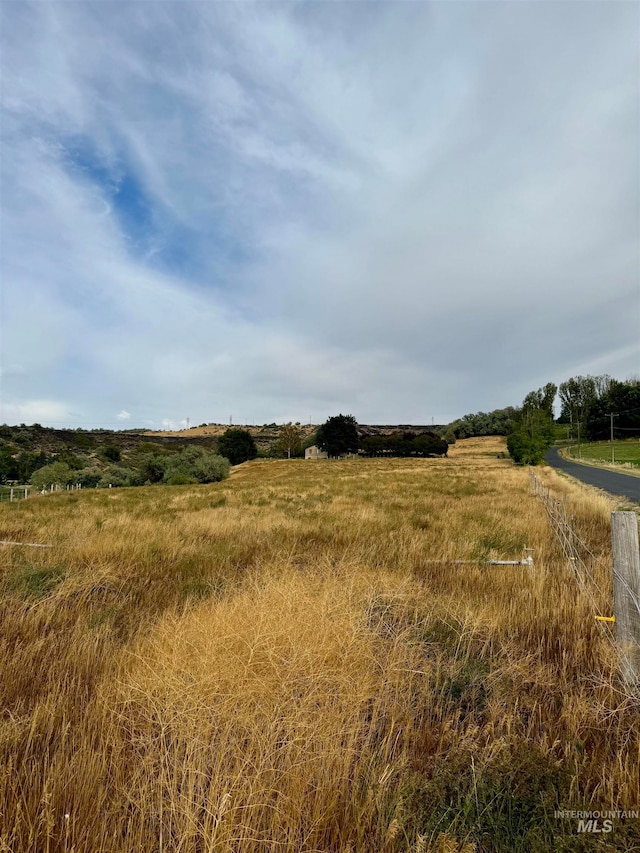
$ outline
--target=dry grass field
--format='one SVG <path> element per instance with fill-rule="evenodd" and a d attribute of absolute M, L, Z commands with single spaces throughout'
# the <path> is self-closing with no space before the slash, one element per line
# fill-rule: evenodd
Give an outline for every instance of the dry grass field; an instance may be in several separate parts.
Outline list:
<path fill-rule="evenodd" d="M 240 466 L 225 482 L 207 486 L 155 487 L 63 493 L 0 506 L 0 539 L 51 544 L 53 548 L 0 547 L 0 852 L 5 853 L 366 853 L 508 851 L 640 850 L 640 821 L 618 821 L 612 834 L 576 834 L 576 821 L 554 817 L 554 809 L 638 809 L 640 805 L 640 711 L 620 684 L 609 624 L 595 622 L 592 604 L 578 589 L 549 529 L 544 507 L 531 493 L 528 474 L 497 455 L 504 447 L 498 438 L 458 442 L 447 459 L 253 462 Z M 538 475 L 568 502 L 580 535 L 590 544 L 599 610 L 610 613 L 610 503 L 545 469 Z M 532 547 L 535 566 L 489 566 L 489 558 L 519 559 Z"/>

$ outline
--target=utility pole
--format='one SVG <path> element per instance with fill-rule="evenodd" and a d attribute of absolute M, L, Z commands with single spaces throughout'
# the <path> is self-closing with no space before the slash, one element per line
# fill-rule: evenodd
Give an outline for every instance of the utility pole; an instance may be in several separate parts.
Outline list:
<path fill-rule="evenodd" d="M 614 433 L 613 418 L 618 416 L 618 414 L 610 413 L 611 425 L 611 436 L 610 440 L 611 444 L 612 464 L 615 464 L 615 460 L 614 437 Z"/>
<path fill-rule="evenodd" d="M 578 444 L 579 458 L 582 458 L 581 452 L 580 433 L 580 421 L 577 422 L 578 440 Z"/>

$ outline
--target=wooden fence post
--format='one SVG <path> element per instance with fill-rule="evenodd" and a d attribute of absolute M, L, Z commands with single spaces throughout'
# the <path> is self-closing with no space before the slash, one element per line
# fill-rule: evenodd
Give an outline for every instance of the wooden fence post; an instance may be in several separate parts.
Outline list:
<path fill-rule="evenodd" d="M 627 684 L 637 684 L 640 680 L 640 555 L 638 531 L 638 518 L 634 512 L 613 512 L 611 516 L 613 556 L 613 586 L 614 610 L 616 621 L 616 639 L 622 652 L 623 678 Z"/>

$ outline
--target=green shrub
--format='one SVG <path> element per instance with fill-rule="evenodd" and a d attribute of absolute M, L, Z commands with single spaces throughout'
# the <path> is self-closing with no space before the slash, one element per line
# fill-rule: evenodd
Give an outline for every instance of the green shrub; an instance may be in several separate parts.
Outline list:
<path fill-rule="evenodd" d="M 205 483 L 218 481 L 228 477 L 230 465 L 228 460 L 201 447 L 187 447 L 168 460 L 165 466 L 164 482 L 168 483 L 173 482 L 176 476 L 189 478 L 186 482 L 194 482 Z"/>
<path fill-rule="evenodd" d="M 194 473 L 199 482 L 204 483 L 219 481 L 228 477 L 230 470 L 230 464 L 227 459 L 219 455 L 211 453 L 207 453 L 199 460 L 194 464 Z"/>
<path fill-rule="evenodd" d="M 120 486 L 128 486 L 140 483 L 135 483 L 135 473 L 131 469 L 114 465 L 107 468 L 98 484 L 99 487 Z"/>
<path fill-rule="evenodd" d="M 510 456 L 517 464 L 530 465 L 537 465 L 541 463 L 550 445 L 547 439 L 543 436 L 539 434 L 530 435 L 525 429 L 518 429 L 509 436 L 507 440 L 507 446 Z"/>
<path fill-rule="evenodd" d="M 162 482 L 165 478 L 168 464 L 168 460 L 165 455 L 161 455 L 156 452 L 139 453 L 136 460 L 140 482 L 152 484 Z"/>
<path fill-rule="evenodd" d="M 70 467 L 73 471 L 78 471 L 87 466 L 89 461 L 87 457 L 82 457 L 67 451 L 59 454 L 55 461 L 64 463 Z"/>
<path fill-rule="evenodd" d="M 121 461 L 121 450 L 117 447 L 112 445 L 108 445 L 103 449 L 102 455 L 106 460 L 112 462 L 117 463 Z"/>
<path fill-rule="evenodd" d="M 93 488 L 97 486 L 103 475 L 102 470 L 94 466 L 92 467 L 88 467 L 76 473 L 75 482 L 80 484 L 84 488 Z"/>
<path fill-rule="evenodd" d="M 66 486 L 74 480 L 75 473 L 65 462 L 55 462 L 37 469 L 31 476 L 31 483 L 36 489 L 40 490 L 49 485 L 55 485 Z"/>
<path fill-rule="evenodd" d="M 27 482 L 35 471 L 51 463 L 56 460 L 42 451 L 21 451 L 17 456 L 15 460 L 14 473 L 12 477 L 20 480 L 20 482 Z"/>
<path fill-rule="evenodd" d="M 177 473 L 173 475 L 166 481 L 167 485 L 173 486 L 176 485 L 184 485 L 193 484 L 198 481 L 184 473 Z"/>

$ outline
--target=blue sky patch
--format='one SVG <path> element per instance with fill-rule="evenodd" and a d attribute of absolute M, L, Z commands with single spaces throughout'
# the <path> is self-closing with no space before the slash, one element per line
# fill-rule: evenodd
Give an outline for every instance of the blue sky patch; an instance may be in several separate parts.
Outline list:
<path fill-rule="evenodd" d="M 111 161 L 101 154 L 89 139 L 77 138 L 65 145 L 67 151 L 70 170 L 77 175 L 82 174 L 85 179 L 94 184 L 111 208 L 128 240 L 134 246 L 143 254 L 148 250 L 148 243 L 153 239 L 155 228 L 153 221 L 154 217 L 154 208 L 152 202 L 130 164 L 121 156 Z"/>
<path fill-rule="evenodd" d="M 201 216 L 192 228 L 179 221 L 166 206 L 150 197 L 130 161 L 122 155 L 110 160 L 101 153 L 89 139 L 76 137 L 63 143 L 67 154 L 67 168 L 76 177 L 80 176 L 95 186 L 117 220 L 130 254 L 136 259 L 165 273 L 178 275 L 196 284 L 206 282 L 207 287 L 225 287 L 225 273 L 229 267 L 236 267 L 247 262 L 251 256 L 244 244 L 237 239 L 222 214 L 203 220 Z"/>

